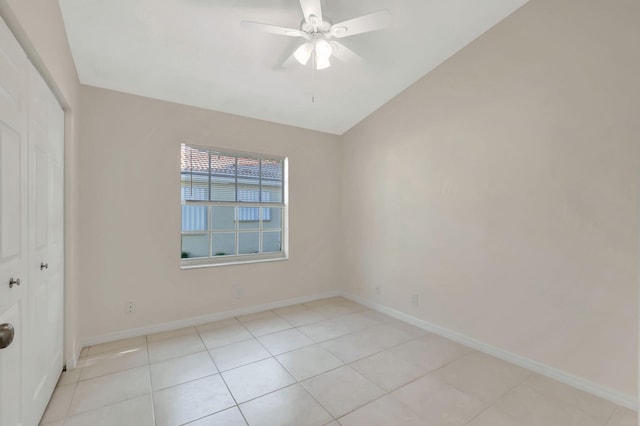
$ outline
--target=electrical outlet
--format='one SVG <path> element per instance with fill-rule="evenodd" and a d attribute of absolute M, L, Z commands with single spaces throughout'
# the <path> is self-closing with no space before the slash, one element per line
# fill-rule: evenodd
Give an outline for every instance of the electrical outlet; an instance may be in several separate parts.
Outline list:
<path fill-rule="evenodd" d="M 130 314 L 134 313 L 135 311 L 135 306 L 133 301 L 127 301 L 125 305 L 125 313 Z"/>
<path fill-rule="evenodd" d="M 416 308 L 419 307 L 419 293 L 415 293 L 411 295 L 411 300 L 412 306 Z"/>
<path fill-rule="evenodd" d="M 376 286 L 376 293 L 379 297 L 381 294 L 381 288 L 380 286 Z"/>

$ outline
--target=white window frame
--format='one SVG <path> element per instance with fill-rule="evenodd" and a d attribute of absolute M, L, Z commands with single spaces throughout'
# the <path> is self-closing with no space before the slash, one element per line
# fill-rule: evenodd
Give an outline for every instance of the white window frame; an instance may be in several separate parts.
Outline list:
<path fill-rule="evenodd" d="M 182 235 L 207 235 L 210 257 L 186 258 L 181 258 L 181 269 L 186 269 L 277 261 L 287 260 L 289 256 L 288 237 L 288 158 L 264 154 L 252 153 L 213 147 L 195 145 L 182 141 L 180 148 L 184 145 L 194 148 L 231 156 L 264 160 L 278 160 L 283 162 L 283 186 L 282 203 L 269 202 L 217 201 L 194 201 L 184 200 L 180 195 L 181 205 L 208 206 L 207 213 L 207 230 L 182 232 L 182 216 L 180 223 L 180 235 L 182 247 Z M 281 208 L 281 252 L 238 254 L 239 246 L 239 237 L 242 232 L 259 232 L 259 249 L 262 250 L 263 232 L 269 232 L 269 228 L 263 228 L 263 208 Z M 212 234 L 217 233 L 226 233 L 234 232 L 236 240 L 236 255 L 215 256 L 212 251 Z M 223 230 L 217 231 L 212 229 L 212 215 L 213 207 L 235 207 L 234 230 Z M 259 208 L 259 223 L 258 228 L 240 229 L 239 208 L 250 207 Z M 182 169 L 179 174 L 180 184 L 180 191 L 182 192 Z M 235 189 L 237 194 L 238 190 L 237 182 Z"/>

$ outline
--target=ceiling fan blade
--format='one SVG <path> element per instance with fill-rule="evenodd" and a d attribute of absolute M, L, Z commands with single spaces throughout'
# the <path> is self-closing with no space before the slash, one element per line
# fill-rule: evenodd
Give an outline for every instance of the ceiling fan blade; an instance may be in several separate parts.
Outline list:
<path fill-rule="evenodd" d="M 382 10 L 375 12 L 349 20 L 334 24 L 331 28 L 331 34 L 336 38 L 341 38 L 363 33 L 382 29 L 389 26 L 391 22 L 391 14 L 386 10 Z"/>
<path fill-rule="evenodd" d="M 341 42 L 333 41 L 329 43 L 331 43 L 333 50 L 332 55 L 341 61 L 346 62 L 354 63 L 362 61 L 362 57 L 357 54 L 350 49 L 344 46 Z"/>
<path fill-rule="evenodd" d="M 304 32 L 300 30 L 296 29 L 277 26 L 261 23 L 249 21 L 245 21 L 240 22 L 243 26 L 249 29 L 255 30 L 272 34 L 287 36 L 292 37 L 302 37 L 308 40 L 310 39 L 308 35 Z"/>
<path fill-rule="evenodd" d="M 320 26 L 323 21 L 321 6 L 321 0 L 300 0 L 300 3 L 306 23 L 314 27 Z"/>

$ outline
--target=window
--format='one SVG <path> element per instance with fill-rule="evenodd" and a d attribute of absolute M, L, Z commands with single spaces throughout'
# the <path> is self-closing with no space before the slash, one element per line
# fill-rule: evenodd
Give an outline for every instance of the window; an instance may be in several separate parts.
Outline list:
<path fill-rule="evenodd" d="M 186 267 L 282 259 L 286 258 L 286 187 L 285 183 L 286 159 L 258 154 L 247 154 L 181 144 L 181 248 L 182 266 Z"/>

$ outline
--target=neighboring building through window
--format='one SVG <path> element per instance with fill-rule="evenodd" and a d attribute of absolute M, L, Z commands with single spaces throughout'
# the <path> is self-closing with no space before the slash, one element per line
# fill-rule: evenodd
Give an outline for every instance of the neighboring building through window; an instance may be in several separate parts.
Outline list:
<path fill-rule="evenodd" d="M 181 254 L 183 266 L 211 265 L 286 258 L 286 232 L 285 175 L 286 159 L 262 154 L 249 154 L 183 144 L 181 148 L 181 171 L 182 245 Z"/>

